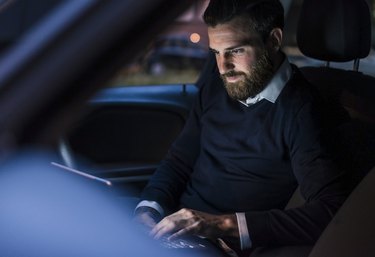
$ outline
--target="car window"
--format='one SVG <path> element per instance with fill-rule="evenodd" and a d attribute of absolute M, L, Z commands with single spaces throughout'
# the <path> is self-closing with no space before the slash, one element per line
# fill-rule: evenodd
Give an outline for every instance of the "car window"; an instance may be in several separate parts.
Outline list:
<path fill-rule="evenodd" d="M 208 40 L 206 31 L 206 27 L 202 19 L 203 12 L 209 1 L 203 0 L 201 1 L 196 1 L 190 9 L 175 20 L 173 24 L 161 34 L 156 36 L 154 40 L 138 57 L 132 64 L 121 69 L 109 84 L 110 86 L 129 85 L 150 85 L 184 83 L 195 83 L 205 62 L 208 52 Z M 322 66 L 326 65 L 324 62 L 307 57 L 302 54 L 297 46 L 296 37 L 296 32 L 299 12 L 304 0 L 282 1 L 285 8 L 286 18 L 286 22 L 284 32 L 284 41 L 283 48 L 290 61 L 300 67 L 307 66 Z M 365 58 L 360 61 L 360 70 L 364 73 L 370 75 L 375 76 L 375 51 L 371 50 L 370 54 Z M 353 62 L 345 62 L 341 63 L 330 63 L 330 66 L 349 70 L 353 69 Z M 375 10 L 373 0 L 367 0 L 372 10 L 372 20 L 375 14 Z"/>
<path fill-rule="evenodd" d="M 203 0 L 197 1 L 185 12 L 180 16 L 165 30 L 160 34 L 155 36 L 154 40 L 148 46 L 131 64 L 119 71 L 115 77 L 109 83 L 110 86 L 126 85 L 142 85 L 188 83 L 195 83 L 199 76 L 201 70 L 206 61 L 208 54 L 208 41 L 206 27 L 203 21 L 202 16 L 203 12 L 209 1 Z"/>

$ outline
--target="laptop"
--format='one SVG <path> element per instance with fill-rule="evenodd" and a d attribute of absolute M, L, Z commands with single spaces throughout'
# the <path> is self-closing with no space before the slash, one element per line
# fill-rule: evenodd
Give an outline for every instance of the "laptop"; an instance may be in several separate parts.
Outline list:
<path fill-rule="evenodd" d="M 174 240 L 169 240 L 165 237 L 161 238 L 158 243 L 162 248 L 167 249 L 176 250 L 180 252 L 184 251 L 189 256 L 194 256 L 194 254 L 202 254 L 202 256 L 227 257 L 228 255 L 216 244 L 208 239 L 193 235 L 189 235 L 180 237 Z M 107 186 L 112 186 L 111 181 L 98 177 L 65 165 L 51 161 L 51 165 L 60 168 L 78 175 L 95 181 Z"/>

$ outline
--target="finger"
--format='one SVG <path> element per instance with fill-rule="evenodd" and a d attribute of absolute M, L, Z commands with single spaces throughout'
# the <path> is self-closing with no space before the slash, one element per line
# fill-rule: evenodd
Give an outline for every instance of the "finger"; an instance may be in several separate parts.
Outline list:
<path fill-rule="evenodd" d="M 178 238 L 187 234 L 188 233 L 186 228 L 184 228 L 171 235 L 167 238 L 170 241 L 172 241 Z"/>
<path fill-rule="evenodd" d="M 150 235 L 152 236 L 156 239 L 158 239 L 165 235 L 174 233 L 175 232 L 185 228 L 185 227 L 189 222 L 190 217 L 191 218 L 192 214 L 190 210 L 186 209 L 182 209 L 170 215 L 161 220 L 159 223 L 155 225 L 153 229 L 151 230 Z"/>
<path fill-rule="evenodd" d="M 155 225 L 150 232 L 150 235 L 153 236 L 162 228 L 165 226 L 166 222 L 166 218 L 162 219 L 159 223 L 155 224 Z"/>
<path fill-rule="evenodd" d="M 159 239 L 164 236 L 172 233 L 176 230 L 175 226 L 172 224 L 168 224 L 165 226 L 161 227 L 156 231 L 154 232 L 153 236 L 155 239 Z"/>
<path fill-rule="evenodd" d="M 170 236 L 169 235 L 168 240 L 172 240 L 170 241 L 177 239 L 179 237 L 186 235 L 192 234 L 196 234 L 198 228 L 198 221 L 190 226 L 184 228 L 176 232 Z"/>
<path fill-rule="evenodd" d="M 170 221 L 167 217 L 160 222 L 154 226 L 152 230 L 150 231 L 150 235 L 156 239 L 158 239 L 165 235 L 174 231 L 175 229 L 175 227 L 174 222 Z"/>
<path fill-rule="evenodd" d="M 150 233 L 150 235 L 155 237 L 156 233 L 157 235 L 159 231 L 162 230 L 160 233 L 163 233 L 163 235 L 169 231 L 174 229 L 174 228 L 181 220 L 181 214 L 178 212 L 176 212 L 164 218 L 158 223 L 154 226 Z"/>

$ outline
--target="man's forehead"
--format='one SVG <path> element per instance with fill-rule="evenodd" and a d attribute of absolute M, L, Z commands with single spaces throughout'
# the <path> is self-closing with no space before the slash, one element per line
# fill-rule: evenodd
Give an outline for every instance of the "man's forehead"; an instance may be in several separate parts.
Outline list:
<path fill-rule="evenodd" d="M 224 43 L 230 45 L 255 45 L 259 44 L 261 38 L 260 38 L 259 34 L 254 32 L 252 33 L 250 29 L 244 30 L 246 29 L 240 29 L 233 24 L 227 23 L 225 24 L 220 24 L 214 27 L 208 27 L 208 33 L 210 45 L 214 46 L 218 43 L 222 44 Z"/>
<path fill-rule="evenodd" d="M 235 34 L 239 37 L 250 37 L 248 36 L 255 37 L 260 36 L 258 32 L 257 32 L 252 24 L 249 20 L 245 20 L 244 18 L 236 18 L 224 23 L 220 23 L 213 27 L 208 26 L 208 31 L 213 30 L 218 30 L 229 31 Z"/>

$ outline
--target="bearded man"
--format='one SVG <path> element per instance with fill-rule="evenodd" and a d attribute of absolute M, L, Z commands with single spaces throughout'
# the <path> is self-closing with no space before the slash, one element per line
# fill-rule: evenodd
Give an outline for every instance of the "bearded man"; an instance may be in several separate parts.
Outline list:
<path fill-rule="evenodd" d="M 290 64 L 281 49 L 284 20 L 283 8 L 278 0 L 231 0 L 211 0 L 204 14 L 204 20 L 208 27 L 209 47 L 216 57 L 218 72 L 210 77 L 200 91 L 184 129 L 151 179 L 143 192 L 141 201 L 135 212 L 138 220 L 150 228 L 152 237 L 158 238 L 168 235 L 171 240 L 188 233 L 220 241 L 236 251 L 240 255 L 248 256 L 249 251 L 257 246 L 312 245 L 317 239 L 347 195 L 342 189 L 341 177 L 330 157 L 323 136 L 326 128 L 322 114 L 324 106 L 314 88 L 308 84 L 296 66 Z M 285 211 L 285 206 L 298 185 L 306 204 Z"/>

